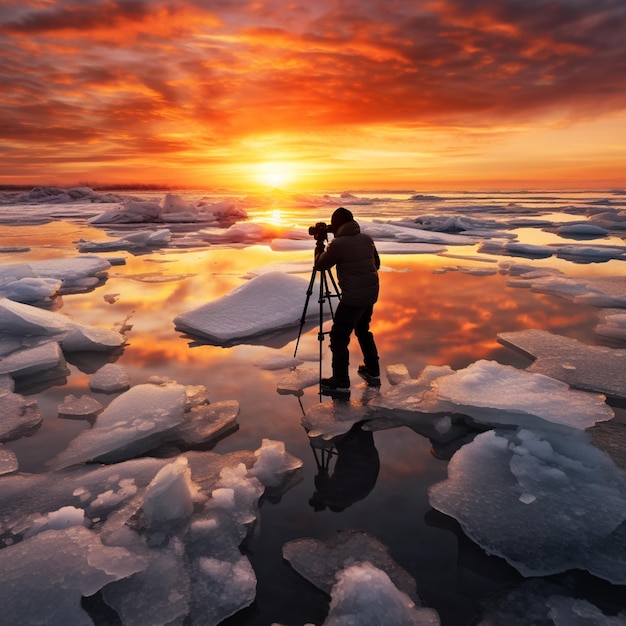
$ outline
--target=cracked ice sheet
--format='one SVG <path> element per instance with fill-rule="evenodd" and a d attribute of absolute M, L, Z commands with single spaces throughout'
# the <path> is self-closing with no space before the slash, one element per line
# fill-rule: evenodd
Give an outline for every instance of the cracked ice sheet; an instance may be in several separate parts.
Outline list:
<path fill-rule="evenodd" d="M 501 343 L 518 350 L 536 359 L 527 370 L 554 378 L 580 389 L 592 390 L 612 397 L 626 398 L 626 349 L 616 349 L 603 346 L 587 345 L 575 339 L 562 336 L 544 330 L 529 329 L 521 331 L 501 333 L 497 335 Z"/>
<path fill-rule="evenodd" d="M 516 431 L 489 431 L 478 436 L 454 455 L 448 466 L 448 479 L 429 488 L 430 503 L 433 507 L 458 521 L 466 534 L 489 553 L 501 556 L 525 576 L 544 576 L 573 569 L 584 569 L 615 584 L 626 584 L 626 473 L 618 468 L 605 454 L 590 444 L 588 434 L 573 430 L 555 432 L 520 429 Z"/>

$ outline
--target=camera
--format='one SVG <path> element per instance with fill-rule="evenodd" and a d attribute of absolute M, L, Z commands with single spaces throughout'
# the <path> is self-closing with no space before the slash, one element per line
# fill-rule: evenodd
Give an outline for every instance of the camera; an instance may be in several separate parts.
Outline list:
<path fill-rule="evenodd" d="M 308 230 L 309 235 L 313 236 L 316 240 L 321 241 L 327 239 L 327 233 L 333 233 L 332 226 L 328 225 L 324 222 L 317 222 L 314 226 L 310 226 Z"/>

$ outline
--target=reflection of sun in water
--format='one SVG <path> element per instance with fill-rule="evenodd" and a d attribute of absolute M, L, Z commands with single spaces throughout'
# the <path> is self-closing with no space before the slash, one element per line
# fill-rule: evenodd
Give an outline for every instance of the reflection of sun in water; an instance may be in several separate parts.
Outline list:
<path fill-rule="evenodd" d="M 273 209 L 270 214 L 269 221 L 270 223 L 277 226 L 282 225 L 282 218 L 281 211 L 278 209 Z"/>

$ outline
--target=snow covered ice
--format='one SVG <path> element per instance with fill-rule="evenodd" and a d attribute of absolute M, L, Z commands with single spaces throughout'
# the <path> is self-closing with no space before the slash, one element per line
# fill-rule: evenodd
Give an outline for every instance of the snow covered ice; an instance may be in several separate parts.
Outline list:
<path fill-rule="evenodd" d="M 278 272 L 272 272 L 256 277 L 222 298 L 176 317 L 174 323 L 177 329 L 191 334 L 200 336 L 220 344 L 227 344 L 297 326 L 302 316 L 308 284 L 305 279 Z M 312 304 L 306 312 L 310 315 L 317 313 Z"/>

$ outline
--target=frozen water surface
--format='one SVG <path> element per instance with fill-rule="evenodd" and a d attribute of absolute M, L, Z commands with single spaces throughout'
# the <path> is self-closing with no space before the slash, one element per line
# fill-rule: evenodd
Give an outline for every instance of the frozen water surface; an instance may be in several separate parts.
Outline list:
<path fill-rule="evenodd" d="M 360 623 L 406 623 L 442 625 L 624 623 L 626 530 L 623 383 L 620 379 L 624 345 L 626 196 L 622 193 L 379 193 L 230 195 L 226 193 L 103 193 L 79 187 L 0 194 L 0 357 L 0 584 L 3 613 L 13 623 L 225 624 L 243 626 Z M 317 287 L 314 291 L 296 359 L 294 352 L 314 252 L 308 226 L 326 220 L 338 205 L 351 206 L 364 230 L 373 235 L 382 256 L 381 296 L 372 322 L 386 375 L 380 388 L 369 388 L 357 377 L 358 345 L 351 343 L 352 394 L 348 401 L 320 396 L 316 378 L 331 368 L 326 336 L 319 364 Z"/>
<path fill-rule="evenodd" d="M 626 349 L 609 348 L 605 346 L 587 345 L 577 340 L 537 329 L 499 334 L 499 338 L 503 343 L 519 350 L 535 359 L 528 371 L 540 373 L 564 382 L 573 387 L 595 391 L 618 398 L 626 398 Z"/>

